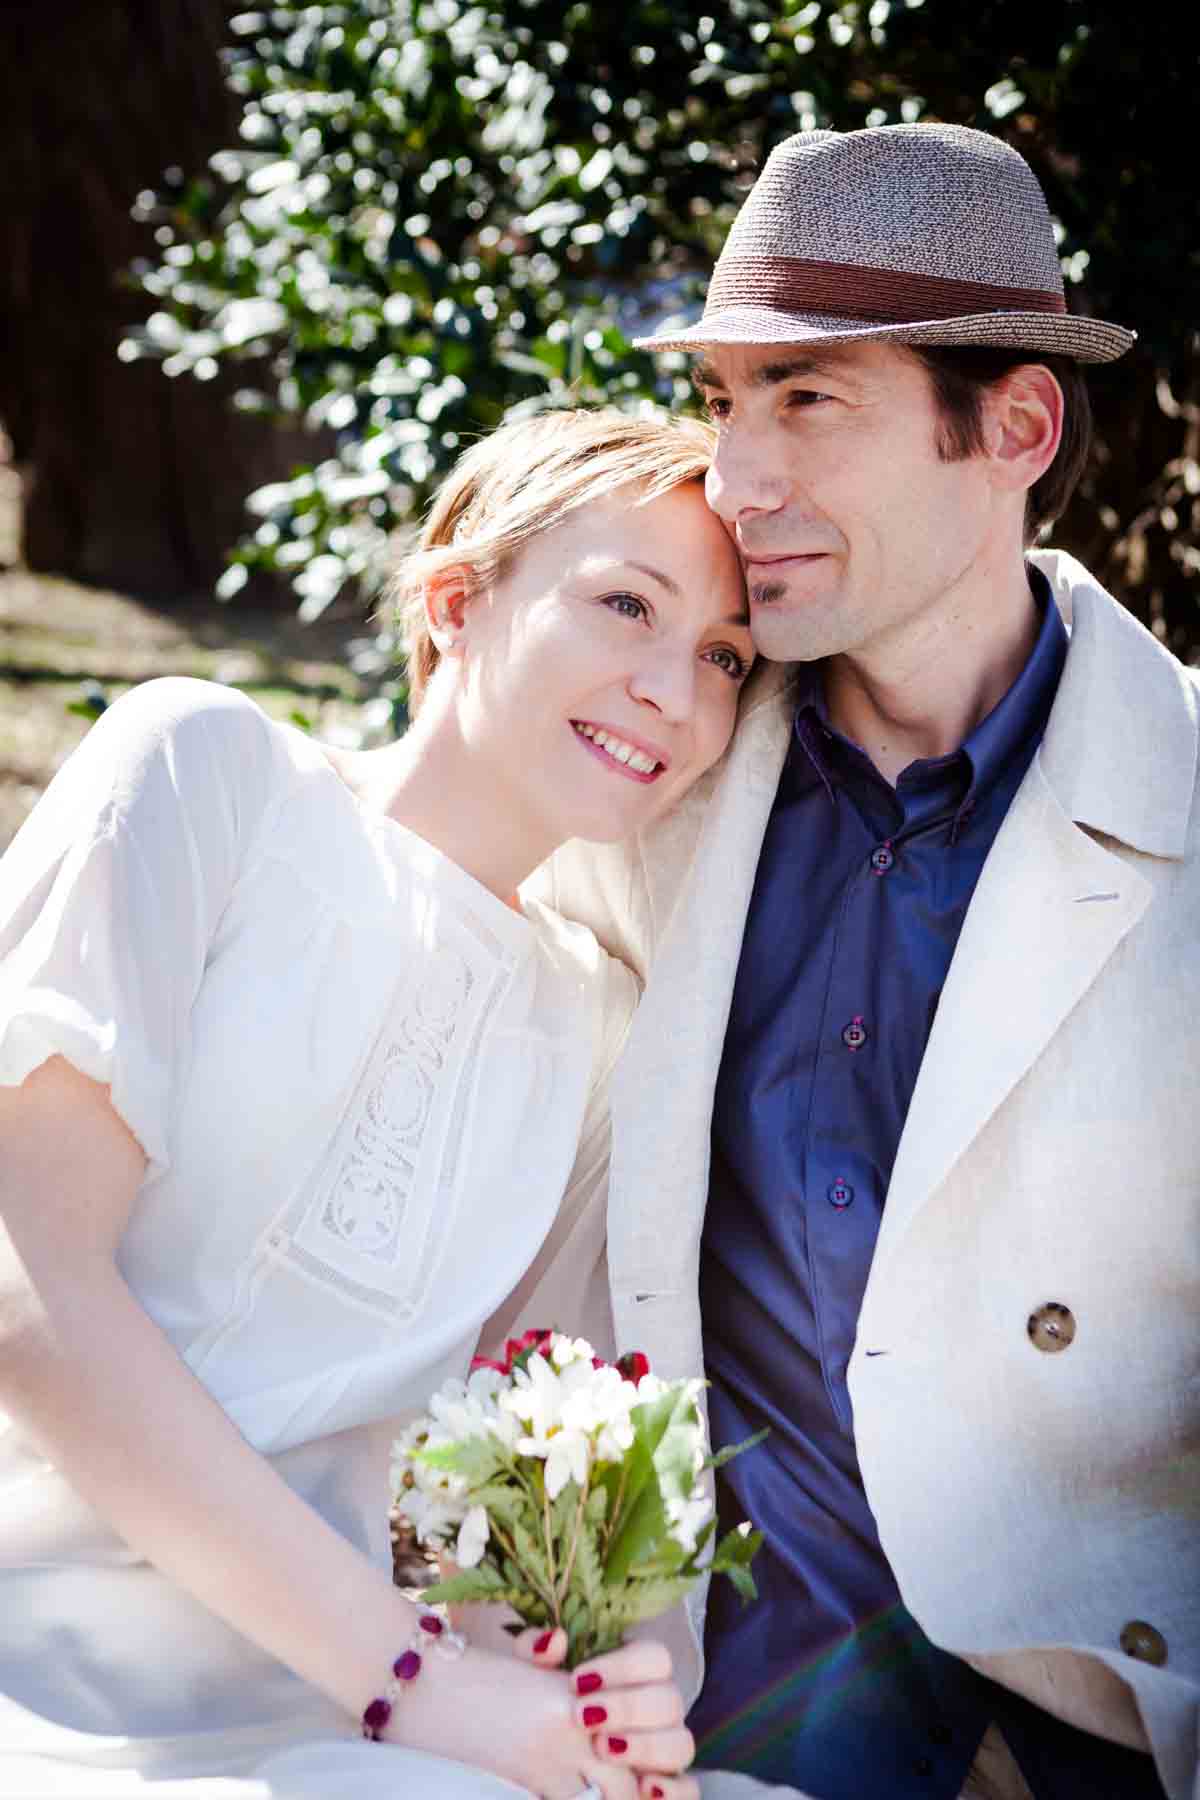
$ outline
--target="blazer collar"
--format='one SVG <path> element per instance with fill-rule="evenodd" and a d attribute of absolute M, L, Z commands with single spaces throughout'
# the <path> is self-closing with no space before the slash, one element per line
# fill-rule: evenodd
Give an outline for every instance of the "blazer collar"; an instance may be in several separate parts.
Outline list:
<path fill-rule="evenodd" d="M 1064 811 L 1076 823 L 1146 854 L 1178 859 L 1184 854 L 1196 775 L 1198 746 L 1196 685 L 1175 659 L 1068 554 L 1045 550 L 1029 558 L 1045 575 L 1071 633 L 1069 652 L 1039 756 L 1043 773 Z"/>

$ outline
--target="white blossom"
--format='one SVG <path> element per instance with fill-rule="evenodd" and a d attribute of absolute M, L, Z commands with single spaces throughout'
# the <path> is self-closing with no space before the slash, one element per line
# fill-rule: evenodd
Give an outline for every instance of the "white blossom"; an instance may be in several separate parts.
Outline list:
<path fill-rule="evenodd" d="M 595 1354 L 592 1347 L 584 1338 L 571 1339 L 563 1334 L 556 1334 L 551 1341 L 551 1360 L 560 1371 L 573 1363 L 582 1362 L 590 1369 Z"/>
<path fill-rule="evenodd" d="M 545 1464 L 545 1476 L 546 1490 L 551 1500 L 555 1500 L 571 1478 L 582 1487 L 587 1479 L 590 1459 L 590 1444 L 586 1433 L 559 1429 L 549 1441 Z M 540 1445 L 533 1453 L 542 1454 Z M 523 1440 L 532 1444 L 536 1440 Z"/>
<path fill-rule="evenodd" d="M 563 1388 L 561 1378 L 544 1356 L 533 1355 L 525 1370 L 514 1370 L 513 1385 L 499 1396 L 499 1408 L 513 1414 L 528 1426 L 533 1437 L 543 1440 L 562 1423 Z"/>
<path fill-rule="evenodd" d="M 456 1545 L 455 1560 L 462 1569 L 474 1568 L 482 1559 L 489 1537 L 489 1523 L 486 1509 L 481 1505 L 473 1505 L 467 1512 L 459 1529 Z"/>
<path fill-rule="evenodd" d="M 711 1512 L 711 1504 L 703 1486 L 697 1486 L 686 1500 L 677 1496 L 669 1498 L 666 1503 L 669 1535 L 688 1553 L 695 1551 L 698 1534 L 707 1523 Z"/>

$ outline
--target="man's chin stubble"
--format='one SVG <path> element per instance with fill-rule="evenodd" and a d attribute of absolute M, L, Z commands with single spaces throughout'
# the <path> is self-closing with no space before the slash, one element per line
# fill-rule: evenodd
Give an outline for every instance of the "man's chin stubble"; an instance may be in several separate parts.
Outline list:
<path fill-rule="evenodd" d="M 750 591 L 752 601 L 756 604 L 763 605 L 769 605 L 782 599 L 786 594 L 786 585 L 778 581 L 751 584 Z"/>

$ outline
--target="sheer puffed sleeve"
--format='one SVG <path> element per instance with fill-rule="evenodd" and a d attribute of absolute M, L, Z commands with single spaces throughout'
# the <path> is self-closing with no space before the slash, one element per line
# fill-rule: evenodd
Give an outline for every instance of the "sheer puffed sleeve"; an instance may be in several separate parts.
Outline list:
<path fill-rule="evenodd" d="M 211 683 L 171 677 L 142 685 L 112 705 L 61 770 L 0 861 L 0 1084 L 14 1086 L 55 1053 L 110 1089 L 112 1104 L 139 1140 L 155 1173 L 167 1166 L 172 1073 L 187 1045 L 190 1011 L 203 973 L 209 944 L 270 798 L 275 763 L 269 722 L 246 696 Z"/>

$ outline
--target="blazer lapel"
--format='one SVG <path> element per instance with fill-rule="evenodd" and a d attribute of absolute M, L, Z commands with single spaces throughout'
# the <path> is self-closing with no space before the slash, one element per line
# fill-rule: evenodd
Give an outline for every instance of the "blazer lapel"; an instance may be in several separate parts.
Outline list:
<path fill-rule="evenodd" d="M 1183 853 L 1197 761 L 1195 694 L 1179 665 L 1069 559 L 1055 556 L 1047 570 L 1073 615 L 1072 643 L 1045 739 L 992 847 L 971 902 L 930 1035 L 892 1173 L 875 1260 L 878 1266 L 1042 1051 L 1151 902 L 1152 885 L 1135 866 L 1127 850 L 1174 859 Z"/>
<path fill-rule="evenodd" d="M 1141 874 L 1079 830 L 1063 812 L 1036 758 L 1000 831 L 979 879 L 939 1004 L 908 1113 L 886 1201 L 875 1260 L 881 1260 L 1035 1060 L 1147 906 L 1152 886 Z"/>
<path fill-rule="evenodd" d="M 791 721 L 787 669 L 768 667 L 711 792 L 667 823 L 645 860 L 658 939 L 650 975 L 612 1085 L 613 1140 L 609 1221 L 609 1265 L 614 1290 L 692 1290 L 706 1195 L 713 1090 L 759 852 L 787 747 Z"/>

